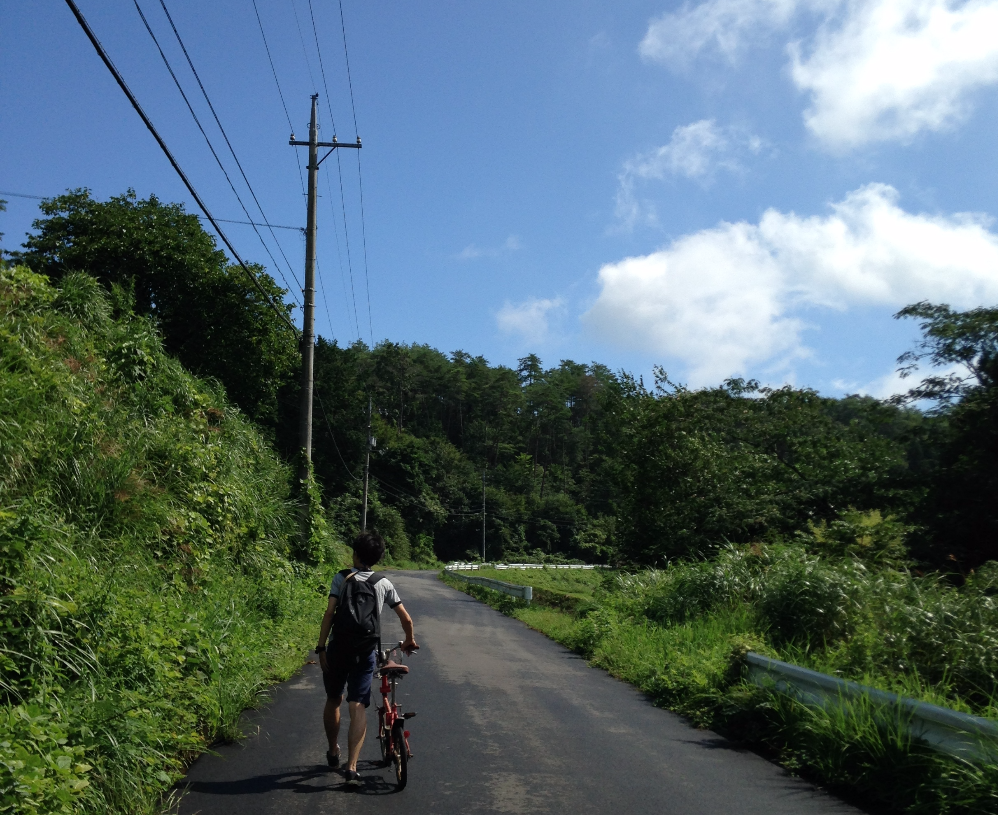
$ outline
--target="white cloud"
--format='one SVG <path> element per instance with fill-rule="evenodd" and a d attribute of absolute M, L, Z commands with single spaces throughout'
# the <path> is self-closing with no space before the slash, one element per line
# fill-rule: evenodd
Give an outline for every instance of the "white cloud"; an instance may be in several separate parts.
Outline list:
<path fill-rule="evenodd" d="M 473 243 L 468 245 L 460 252 L 453 257 L 458 260 L 475 260 L 483 257 L 496 258 L 507 253 L 519 250 L 522 246 L 520 239 L 515 235 L 510 235 L 500 246 L 494 247 L 480 247 Z"/>
<path fill-rule="evenodd" d="M 582 319 L 590 331 L 607 340 L 655 355 L 677 358 L 688 364 L 691 384 L 714 383 L 728 376 L 744 374 L 756 366 L 777 366 L 809 352 L 801 340 L 805 324 L 800 309 L 818 307 L 842 309 L 861 303 L 899 307 L 924 298 L 962 308 L 998 301 L 998 236 L 988 230 L 989 221 L 980 216 L 960 214 L 947 217 L 911 214 L 898 207 L 896 189 L 873 183 L 855 191 L 831 206 L 831 214 L 806 218 L 770 209 L 757 224 L 727 223 L 683 237 L 655 253 L 605 265 L 599 272 L 600 295 Z"/>
<path fill-rule="evenodd" d="M 907 140 L 924 131 L 938 131 L 959 122 L 969 112 L 972 91 L 998 82 L 998 0 L 709 0 L 651 20 L 638 52 L 646 59 L 681 69 L 701 53 L 716 52 L 731 61 L 758 35 L 787 28 L 805 12 L 812 12 L 809 38 L 788 43 L 791 77 L 797 88 L 810 94 L 810 105 L 804 114 L 805 124 L 817 138 L 836 151 L 884 140 Z"/>
<path fill-rule="evenodd" d="M 832 386 L 837 390 L 845 394 L 854 394 L 870 396 L 879 399 L 886 399 L 893 396 L 905 394 L 920 383 L 925 376 L 947 376 L 954 374 L 965 377 L 969 372 L 964 365 L 951 365 L 929 370 L 917 370 L 907 377 L 903 377 L 897 369 L 893 371 L 864 384 L 838 379 L 832 381 Z"/>
<path fill-rule="evenodd" d="M 526 343 L 538 343 L 546 338 L 549 328 L 549 315 L 562 309 L 564 304 L 562 298 L 546 299 L 531 298 L 515 306 L 507 301 L 497 314 L 496 319 L 499 330 L 506 334 L 519 336 Z"/>
<path fill-rule="evenodd" d="M 871 396 L 877 399 L 885 399 L 905 393 L 918 381 L 902 378 L 899 372 L 895 370 L 864 384 L 840 379 L 832 380 L 832 387 L 843 394 Z"/>
<path fill-rule="evenodd" d="M 736 172 L 742 169 L 738 157 L 746 152 L 758 153 L 762 146 L 762 139 L 735 127 L 719 127 L 714 120 L 705 119 L 675 128 L 668 143 L 649 152 L 640 154 L 626 161 L 620 174 L 615 213 L 619 222 L 628 229 L 640 221 L 655 222 L 654 210 L 649 203 L 638 200 L 636 188 L 638 180 L 663 179 L 670 175 L 679 176 L 707 182 L 719 168 Z"/>
<path fill-rule="evenodd" d="M 972 0 L 963 3 L 950 0 L 875 0 L 871 2 L 851 2 L 840 26 L 821 28 L 807 57 L 796 43 L 791 48 L 792 77 L 797 87 L 811 93 L 811 105 L 804 115 L 806 125 L 819 139 L 838 149 L 884 140 L 907 140 L 922 131 L 937 131 L 956 123 L 968 113 L 970 91 L 998 81 L 998 3 L 994 0 Z"/>
<path fill-rule="evenodd" d="M 769 29 L 781 27 L 789 22 L 798 7 L 798 0 L 708 0 L 696 6 L 684 5 L 680 10 L 666 13 L 652 20 L 644 37 L 639 46 L 639 54 L 647 60 L 659 62 L 678 68 L 685 67 L 704 50 L 715 50 L 730 61 L 734 61 L 745 45 L 746 40 Z"/>
<path fill-rule="evenodd" d="M 677 127 L 673 132 L 670 142 L 647 154 L 636 157 L 625 165 L 625 172 L 642 178 L 664 178 L 666 174 L 682 175 L 691 178 L 703 177 L 712 171 L 716 163 L 723 163 L 723 156 L 729 150 L 730 144 L 728 136 L 713 120 L 701 120 L 688 125 Z"/>

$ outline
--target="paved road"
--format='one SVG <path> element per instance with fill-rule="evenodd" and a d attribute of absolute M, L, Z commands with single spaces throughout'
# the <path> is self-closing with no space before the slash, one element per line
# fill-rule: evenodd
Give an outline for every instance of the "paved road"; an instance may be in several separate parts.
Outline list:
<path fill-rule="evenodd" d="M 651 706 L 635 689 L 606 675 L 547 638 L 440 582 L 433 572 L 391 574 L 415 623 L 421 652 L 409 661 L 413 672 L 399 685 L 403 708 L 420 714 L 410 723 L 412 752 L 407 790 L 395 794 L 392 771 L 377 766 L 378 744 L 370 731 L 359 768 L 365 783 L 357 793 L 344 790 L 342 774 L 326 768 L 320 713 L 324 698 L 318 667 L 310 665 L 275 690 L 270 705 L 252 715 L 245 729 L 252 737 L 199 759 L 188 774 L 181 814 L 400 813 L 613 813 L 669 815 L 842 815 L 859 812 L 750 752 L 739 750 L 713 733 L 692 729 L 677 716 Z M 385 642 L 402 638 L 396 617 L 386 615 Z"/>

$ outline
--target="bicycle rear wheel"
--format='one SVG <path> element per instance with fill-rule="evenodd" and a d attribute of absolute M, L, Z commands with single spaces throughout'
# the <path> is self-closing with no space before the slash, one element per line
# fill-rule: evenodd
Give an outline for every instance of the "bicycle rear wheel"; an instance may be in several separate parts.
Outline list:
<path fill-rule="evenodd" d="M 395 770 L 396 780 L 396 790 L 400 791 L 405 788 L 407 781 L 407 770 L 408 752 L 406 746 L 404 732 L 404 725 L 402 721 L 397 721 L 392 729 L 392 749 L 391 760 Z"/>

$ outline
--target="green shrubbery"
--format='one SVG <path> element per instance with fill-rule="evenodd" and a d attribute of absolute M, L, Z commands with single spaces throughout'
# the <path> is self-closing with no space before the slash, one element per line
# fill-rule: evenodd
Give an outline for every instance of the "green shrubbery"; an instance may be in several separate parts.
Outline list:
<path fill-rule="evenodd" d="M 0 269 L 0 812 L 156 812 L 158 798 L 190 758 L 217 739 L 234 735 L 237 717 L 270 679 L 286 676 L 299 665 L 322 601 L 315 592 L 321 581 L 316 569 L 290 557 L 289 542 L 298 528 L 289 470 L 215 387 L 193 377 L 164 352 L 154 324 L 130 312 L 128 297 L 119 289 L 110 298 L 91 277 L 67 274 L 58 287 L 22 268 Z"/>
<path fill-rule="evenodd" d="M 678 564 L 664 570 L 620 577 L 614 590 L 605 596 L 612 607 L 629 619 L 643 619 L 662 625 L 680 624 L 715 614 L 747 613 L 748 633 L 764 641 L 789 661 L 891 690 L 928 693 L 946 704 L 987 713 L 998 696 L 998 598 L 995 593 L 998 571 L 989 565 L 958 588 L 933 576 L 920 576 L 902 568 L 873 568 L 854 558 L 820 558 L 797 546 L 757 546 L 726 549 L 712 562 Z"/>

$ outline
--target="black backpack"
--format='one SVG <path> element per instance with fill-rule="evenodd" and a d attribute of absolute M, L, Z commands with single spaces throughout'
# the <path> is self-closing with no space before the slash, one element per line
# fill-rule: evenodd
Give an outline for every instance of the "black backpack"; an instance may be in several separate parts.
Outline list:
<path fill-rule="evenodd" d="M 373 650 L 380 647 L 380 606 L 375 586 L 386 576 L 381 573 L 372 573 L 366 582 L 355 579 L 353 570 L 347 569 L 340 572 L 345 577 L 341 588 L 332 627 L 334 645 L 339 648 L 345 648 L 356 652 Z"/>

